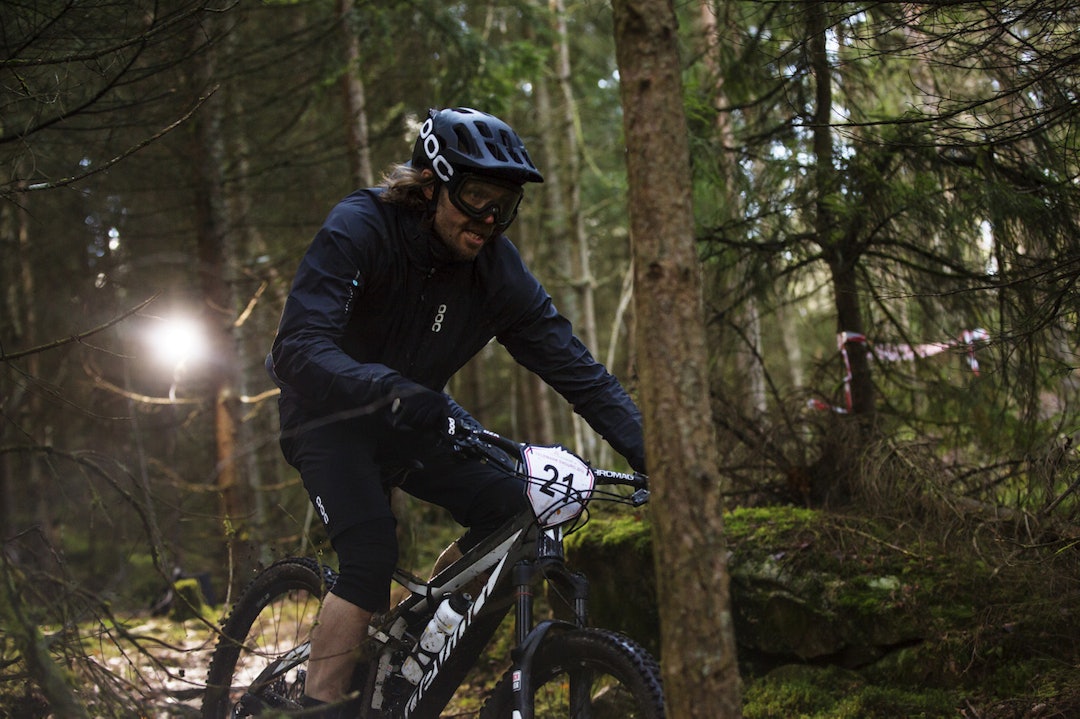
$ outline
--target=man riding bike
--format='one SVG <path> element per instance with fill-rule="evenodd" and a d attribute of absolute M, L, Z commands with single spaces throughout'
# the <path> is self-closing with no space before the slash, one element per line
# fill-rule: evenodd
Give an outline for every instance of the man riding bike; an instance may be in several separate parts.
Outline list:
<path fill-rule="evenodd" d="M 339 558 L 340 578 L 327 597 L 312 635 L 304 705 L 338 702 L 344 696 L 373 612 L 387 609 L 390 578 L 397 561 L 396 524 L 385 489 L 387 466 L 411 466 L 400 487 L 414 496 L 446 508 L 467 530 L 457 544 L 463 553 L 525 506 L 521 481 L 478 461 L 462 459 L 437 442 L 418 443 L 429 448 L 417 454 L 415 433 L 444 431 L 448 417 L 470 422 L 469 414 L 442 391 L 450 377 L 495 337 L 517 361 L 555 389 L 636 471 L 645 472 L 641 414 L 619 382 L 589 353 L 504 233 L 515 217 L 527 183 L 544 181 L 516 132 L 499 118 L 468 108 L 432 110 L 420 130 L 410 162 L 392 167 L 379 187 L 357 190 L 334 207 L 301 259 L 266 366 L 278 385 L 282 451 L 299 473 Z M 330 707 L 325 716 L 346 716 L 342 707 Z"/>

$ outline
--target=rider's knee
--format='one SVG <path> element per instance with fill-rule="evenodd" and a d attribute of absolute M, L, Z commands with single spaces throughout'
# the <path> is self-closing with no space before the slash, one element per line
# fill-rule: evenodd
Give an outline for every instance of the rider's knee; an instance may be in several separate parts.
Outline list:
<path fill-rule="evenodd" d="M 343 530 L 333 538 L 332 542 L 339 561 L 339 578 L 331 591 L 336 595 L 364 609 L 375 612 L 387 610 L 389 603 L 389 585 L 398 560 L 398 546 L 396 536 L 396 521 L 390 516 L 353 525 Z"/>

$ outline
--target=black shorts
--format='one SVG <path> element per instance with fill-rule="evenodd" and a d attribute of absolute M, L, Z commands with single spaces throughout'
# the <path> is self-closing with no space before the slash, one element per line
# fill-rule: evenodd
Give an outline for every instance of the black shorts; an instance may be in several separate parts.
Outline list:
<path fill-rule="evenodd" d="M 447 509 L 455 521 L 468 529 L 458 543 L 464 552 L 527 507 L 523 481 L 491 465 L 463 457 L 417 433 L 393 430 L 369 418 L 334 421 L 283 422 L 281 446 L 287 461 L 300 471 L 304 485 L 329 535 L 342 567 L 362 565 L 368 567 L 364 577 L 377 576 L 379 580 L 364 579 L 362 597 L 384 596 L 398 551 L 387 487 L 393 482 L 415 497 Z M 345 532 L 360 524 L 368 525 L 372 531 Z M 343 596 L 366 609 L 377 609 L 367 600 L 367 606 L 348 596 Z M 283 413 L 283 418 L 296 419 L 296 413 Z"/>
<path fill-rule="evenodd" d="M 489 464 L 466 459 L 426 437 L 410 432 L 378 427 L 374 422 L 365 419 L 323 423 L 317 422 L 283 430 L 281 443 L 286 459 L 299 470 L 306 489 L 331 538 L 354 524 L 392 517 L 387 490 L 390 483 L 399 484 L 403 490 L 420 499 L 445 508 L 458 523 L 484 537 L 526 506 L 523 481 Z"/>

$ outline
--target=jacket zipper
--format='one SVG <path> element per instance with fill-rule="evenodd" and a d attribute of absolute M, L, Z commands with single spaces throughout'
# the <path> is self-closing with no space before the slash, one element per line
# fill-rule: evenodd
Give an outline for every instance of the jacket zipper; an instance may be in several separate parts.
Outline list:
<path fill-rule="evenodd" d="M 416 304 L 412 323 L 415 330 L 413 336 L 419 339 L 409 351 L 407 364 L 410 376 L 415 372 L 418 355 L 424 351 L 428 344 L 431 319 L 427 301 L 429 283 L 436 273 L 436 268 L 429 268 L 425 274 Z"/>

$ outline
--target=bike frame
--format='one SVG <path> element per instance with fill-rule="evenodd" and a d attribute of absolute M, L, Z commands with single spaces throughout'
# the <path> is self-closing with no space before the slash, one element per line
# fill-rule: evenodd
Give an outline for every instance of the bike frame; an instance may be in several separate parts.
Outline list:
<path fill-rule="evenodd" d="M 570 571 L 563 560 L 562 529 L 539 530 L 533 518 L 515 522 L 472 550 L 429 582 L 419 582 L 400 572 L 398 580 L 413 593 L 394 610 L 398 617 L 389 619 L 389 636 L 403 636 L 410 625 L 421 628 L 445 594 L 459 590 L 491 569 L 490 575 L 454 634 L 448 637 L 444 647 L 404 705 L 401 717 L 437 717 L 472 667 L 511 608 L 515 608 L 515 628 L 514 671 L 527 677 L 533 655 L 542 637 L 556 627 L 578 627 L 586 625 L 587 582 L 583 576 Z M 567 591 L 575 617 L 574 622 L 546 621 L 534 626 L 533 605 L 533 586 L 545 578 Z M 521 718 L 528 719 L 532 716 L 531 707 L 520 706 Z M 379 676 L 387 667 L 380 667 Z"/>

